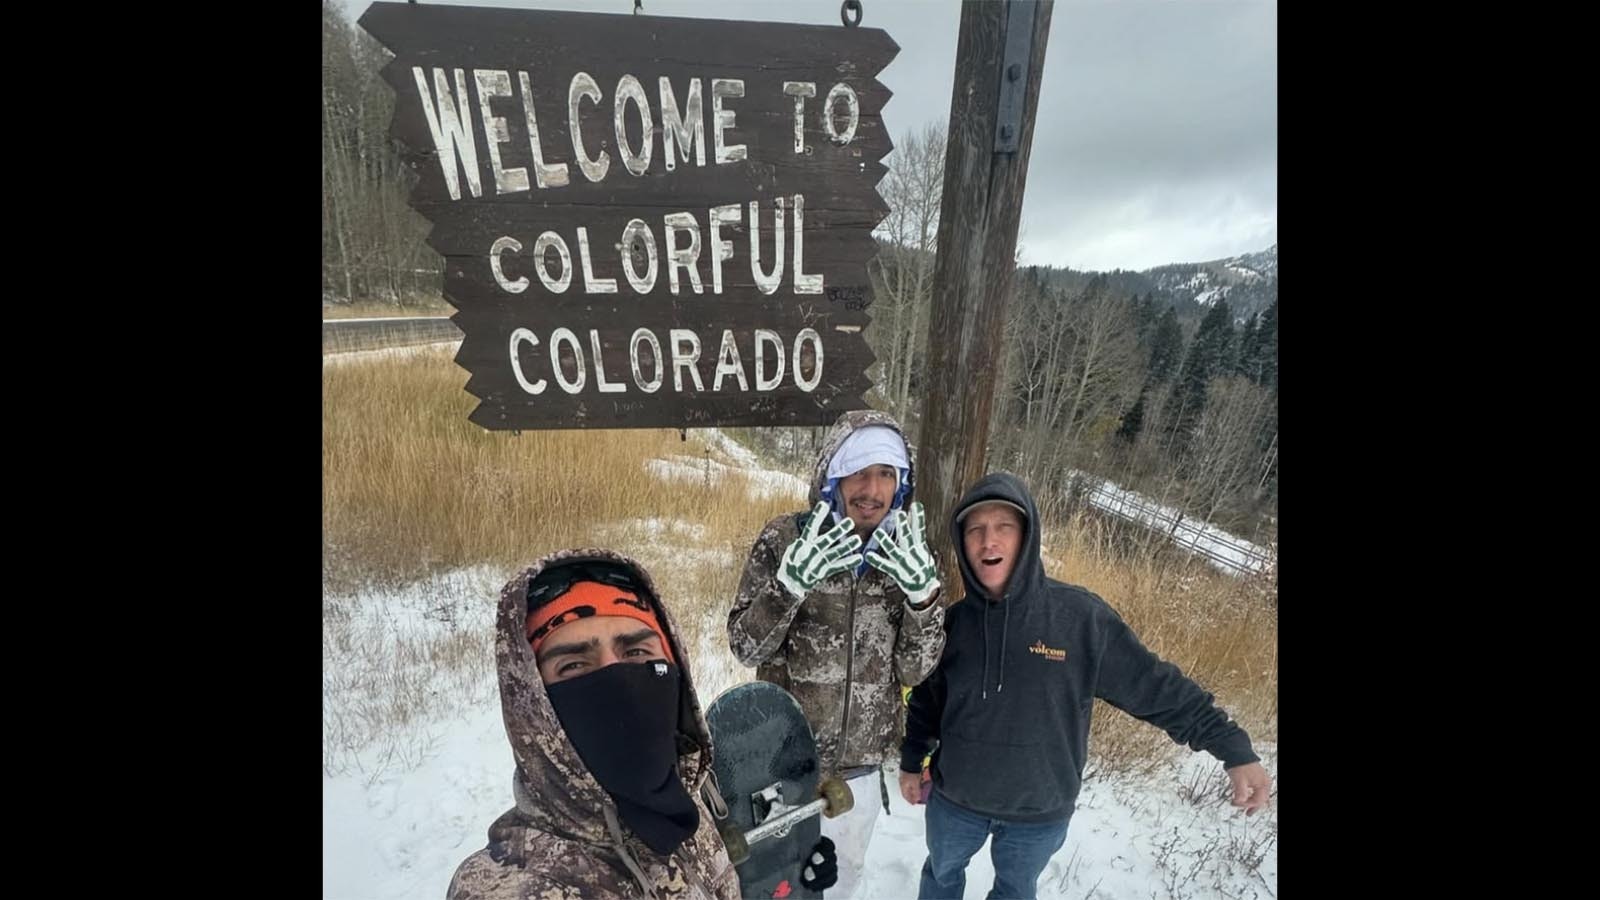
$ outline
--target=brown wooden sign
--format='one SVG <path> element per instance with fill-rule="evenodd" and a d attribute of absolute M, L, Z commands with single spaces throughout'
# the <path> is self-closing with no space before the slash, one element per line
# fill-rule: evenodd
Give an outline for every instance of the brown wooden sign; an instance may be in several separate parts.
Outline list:
<path fill-rule="evenodd" d="M 892 145 L 880 114 L 891 93 L 875 78 L 899 50 L 881 29 L 375 2 L 359 23 L 398 57 L 383 72 L 397 96 L 393 129 L 420 177 L 410 201 L 434 226 L 428 242 L 445 258 L 444 292 L 465 337 L 456 361 L 471 373 L 466 389 L 482 401 L 469 418 L 487 429 L 825 424 L 862 403 L 873 357 L 863 336 L 871 296 L 866 265 L 877 251 L 871 233 L 888 211 L 876 188 Z"/>

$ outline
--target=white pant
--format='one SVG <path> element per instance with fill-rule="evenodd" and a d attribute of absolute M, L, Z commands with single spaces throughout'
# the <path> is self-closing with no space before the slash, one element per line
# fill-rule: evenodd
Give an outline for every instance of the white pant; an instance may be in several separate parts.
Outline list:
<path fill-rule="evenodd" d="M 822 818 L 821 833 L 834 842 L 838 866 L 838 882 L 833 886 L 823 890 L 826 900 L 851 900 L 860 881 L 868 846 L 882 802 L 879 771 L 872 771 L 847 781 L 853 795 L 853 805 L 850 812 L 838 818 Z"/>

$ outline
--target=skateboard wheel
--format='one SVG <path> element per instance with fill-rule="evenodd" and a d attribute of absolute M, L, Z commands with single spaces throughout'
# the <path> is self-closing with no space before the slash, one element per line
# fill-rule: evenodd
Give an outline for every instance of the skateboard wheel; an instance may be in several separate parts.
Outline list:
<path fill-rule="evenodd" d="M 719 830 L 731 862 L 736 866 L 748 860 L 750 853 L 748 844 L 742 832 L 730 825 L 723 825 Z"/>
<path fill-rule="evenodd" d="M 824 815 L 828 818 L 834 818 L 850 812 L 853 807 L 853 795 L 847 784 L 836 776 L 829 776 L 823 780 L 819 786 L 819 793 L 826 801 Z"/>

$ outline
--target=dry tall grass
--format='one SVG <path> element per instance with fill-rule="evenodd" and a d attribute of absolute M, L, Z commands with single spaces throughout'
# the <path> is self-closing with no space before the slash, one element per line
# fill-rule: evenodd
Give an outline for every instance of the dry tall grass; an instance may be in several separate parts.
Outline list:
<path fill-rule="evenodd" d="M 1220 573 L 1201 560 L 1128 553 L 1116 545 L 1110 523 L 1081 513 L 1043 533 L 1046 568 L 1051 577 L 1088 588 L 1108 602 L 1152 651 L 1175 665 L 1209 691 L 1257 743 L 1277 740 L 1277 625 L 1275 584 L 1265 579 L 1242 579 Z M 1166 734 L 1097 700 L 1090 747 L 1099 769 L 1122 772 L 1147 771 L 1171 759 L 1178 748 Z"/>
<path fill-rule="evenodd" d="M 476 401 L 462 389 L 466 376 L 447 350 L 429 350 L 404 358 L 323 368 L 323 511 L 325 583 L 345 590 L 360 584 L 396 584 L 477 562 L 514 567 L 558 547 L 585 545 L 626 522 L 652 518 L 701 524 L 690 540 L 707 549 L 742 544 L 741 556 L 765 520 L 795 506 L 788 495 L 755 496 L 749 475 L 723 466 L 698 440 L 684 442 L 675 430 L 529 431 L 517 435 L 483 430 L 466 419 Z M 646 467 L 649 460 L 686 456 L 673 479 L 660 479 Z M 681 544 L 683 535 L 662 538 Z"/>

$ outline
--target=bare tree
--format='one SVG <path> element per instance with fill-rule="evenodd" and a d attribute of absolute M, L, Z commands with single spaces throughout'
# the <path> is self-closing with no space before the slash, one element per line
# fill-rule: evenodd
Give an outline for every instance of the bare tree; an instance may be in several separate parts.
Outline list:
<path fill-rule="evenodd" d="M 1084 443 L 1086 437 L 1096 444 L 1108 437 L 1120 418 L 1120 411 L 1143 377 L 1142 359 L 1130 299 L 1110 292 L 1103 279 L 1096 279 L 1068 308 L 1067 315 L 1073 338 L 1065 370 L 1067 377 L 1052 417 L 1051 427 L 1062 431 L 1068 447 Z"/>
<path fill-rule="evenodd" d="M 1266 453 L 1262 448 L 1262 431 L 1276 398 L 1271 392 L 1243 377 L 1230 376 L 1213 379 L 1207 390 L 1207 400 L 1181 467 L 1187 475 L 1185 507 L 1207 521 L 1222 523 L 1238 520 L 1251 499 L 1264 467 L 1275 463 L 1276 441 L 1272 440 Z"/>
<path fill-rule="evenodd" d="M 1070 292 L 1054 285 L 1044 271 L 1032 267 L 1017 277 L 1007 316 L 1003 390 L 992 429 L 995 462 L 1016 472 L 1034 485 L 1045 507 L 1055 503 L 1049 486 L 1063 481 L 1068 469 L 1099 457 L 1112 439 L 1125 409 L 1133 402 L 1144 375 L 1144 355 L 1140 349 L 1130 298 L 1110 289 L 1104 277 L 1092 278 L 1081 291 Z"/>
<path fill-rule="evenodd" d="M 346 301 L 376 297 L 403 304 L 416 295 L 437 296 L 440 284 L 438 256 L 426 245 L 427 224 L 407 203 L 411 175 L 387 135 L 395 98 L 379 73 L 392 57 L 366 32 L 350 27 L 337 3 L 324 0 L 322 64 L 324 292 Z"/>
<path fill-rule="evenodd" d="M 873 346 L 884 367 L 879 381 L 890 409 L 903 421 L 911 419 L 911 388 L 921 375 L 926 338 L 926 321 L 931 301 L 946 142 L 943 125 L 929 124 L 919 133 L 907 132 L 888 161 L 889 172 L 878 187 L 891 211 L 879 228 L 880 253 L 870 268 L 875 292 Z"/>

